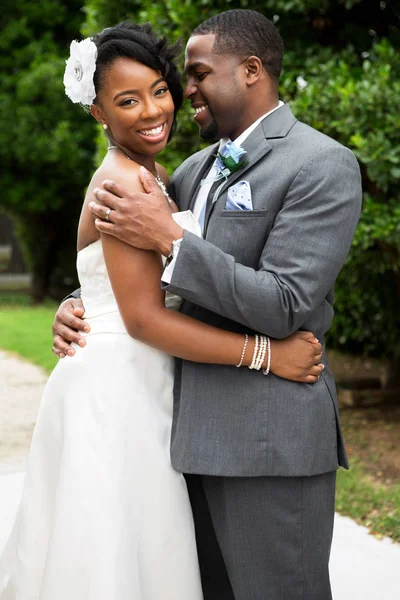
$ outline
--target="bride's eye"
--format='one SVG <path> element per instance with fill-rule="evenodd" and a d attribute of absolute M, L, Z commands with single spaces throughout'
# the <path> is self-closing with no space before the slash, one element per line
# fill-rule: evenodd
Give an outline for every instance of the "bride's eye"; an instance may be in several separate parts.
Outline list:
<path fill-rule="evenodd" d="M 163 88 L 159 88 L 156 92 L 155 95 L 157 96 L 165 94 L 168 90 L 168 87 L 161 87 Z"/>
<path fill-rule="evenodd" d="M 138 103 L 137 102 L 137 101 L 133 99 L 127 99 L 122 102 L 121 102 L 120 106 L 131 106 Z"/>

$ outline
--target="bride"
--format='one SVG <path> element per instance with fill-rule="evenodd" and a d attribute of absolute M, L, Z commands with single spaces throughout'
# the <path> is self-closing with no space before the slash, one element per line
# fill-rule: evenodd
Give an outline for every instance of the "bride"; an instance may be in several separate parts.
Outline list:
<path fill-rule="evenodd" d="M 74 343 L 73 357 L 59 362 L 45 389 L 30 450 L 24 490 L 14 529 L 0 564 L 0 600 L 202 600 L 202 594 L 190 505 L 183 476 L 171 469 L 169 447 L 172 417 L 173 356 L 201 362 L 269 368 L 278 376 L 305 381 L 315 380 L 322 369 L 320 347 L 312 335 L 303 332 L 283 341 L 271 341 L 270 350 L 265 339 L 219 330 L 178 313 L 180 298 L 161 292 L 160 279 L 163 267 L 161 257 L 150 251 L 137 250 L 115 238 L 99 234 L 88 206 L 97 185 L 110 176 L 134 189 L 141 190 L 138 169 L 144 165 L 156 179 L 181 226 L 200 233 L 191 213 L 179 213 L 166 191 L 167 173 L 154 159 L 163 150 L 174 129 L 176 113 L 182 102 L 182 93 L 174 60 L 178 50 L 153 36 L 150 27 L 123 23 L 79 43 L 73 41 L 65 75 L 66 91 L 73 101 L 90 106 L 90 113 L 102 124 L 110 142 L 108 152 L 88 187 L 79 225 L 77 266 L 86 321 L 90 326 L 84 350 Z M 286 364 L 292 355 L 305 372 L 300 380 L 294 364 Z"/>

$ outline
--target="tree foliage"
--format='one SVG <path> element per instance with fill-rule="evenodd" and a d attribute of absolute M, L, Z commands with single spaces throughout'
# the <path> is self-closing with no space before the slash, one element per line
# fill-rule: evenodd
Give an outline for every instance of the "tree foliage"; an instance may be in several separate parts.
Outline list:
<path fill-rule="evenodd" d="M 352 45 L 338 53 L 330 48 L 325 49 L 324 56 L 309 54 L 298 72 L 309 84 L 303 89 L 298 91 L 293 77 L 287 76 L 283 78 L 283 89 L 288 98 L 293 99 L 293 110 L 299 118 L 348 146 L 358 158 L 362 172 L 364 195 L 363 210 L 350 255 L 336 285 L 336 316 L 331 332 L 332 341 L 337 345 L 353 351 L 380 354 L 390 354 L 398 344 L 400 328 L 400 315 L 396 308 L 400 299 L 400 215 L 399 192 L 400 168 L 400 132 L 398 110 L 400 99 L 400 56 L 387 39 L 375 41 L 361 59 Z"/>
<path fill-rule="evenodd" d="M 75 277 L 75 251 L 76 227 L 84 189 L 87 184 L 93 164 L 94 142 L 94 127 L 91 119 L 78 107 L 72 105 L 63 92 L 63 74 L 70 41 L 80 36 L 80 27 L 84 18 L 82 3 L 76 0 L 63 3 L 45 0 L 38 5 L 24 0 L 9 3 L 2 9 L 0 42 L 1 48 L 0 65 L 2 73 L 0 89 L 0 155 L 1 167 L 0 182 L 3 192 L 0 198 L 0 207 L 15 219 L 17 232 L 27 262 L 33 272 L 33 295 L 38 302 L 48 294 L 50 282 L 56 278 Z"/>

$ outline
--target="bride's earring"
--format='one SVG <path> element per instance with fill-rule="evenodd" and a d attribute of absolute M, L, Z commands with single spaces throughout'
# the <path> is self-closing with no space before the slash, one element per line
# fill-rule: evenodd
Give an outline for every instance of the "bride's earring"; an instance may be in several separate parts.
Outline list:
<path fill-rule="evenodd" d="M 108 129 L 108 125 L 107 124 L 103 124 L 103 129 L 106 130 Z"/>

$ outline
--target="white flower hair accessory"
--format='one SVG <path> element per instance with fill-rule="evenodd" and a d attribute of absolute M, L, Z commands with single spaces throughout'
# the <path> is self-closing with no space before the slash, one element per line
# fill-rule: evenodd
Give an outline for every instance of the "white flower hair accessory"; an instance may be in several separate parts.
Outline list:
<path fill-rule="evenodd" d="M 64 82 L 66 95 L 75 103 L 79 103 L 88 106 L 92 104 L 96 96 L 93 78 L 96 69 L 97 47 L 90 37 L 78 42 L 72 41 L 70 47 L 70 56 L 66 62 L 66 67 L 64 75 Z"/>

